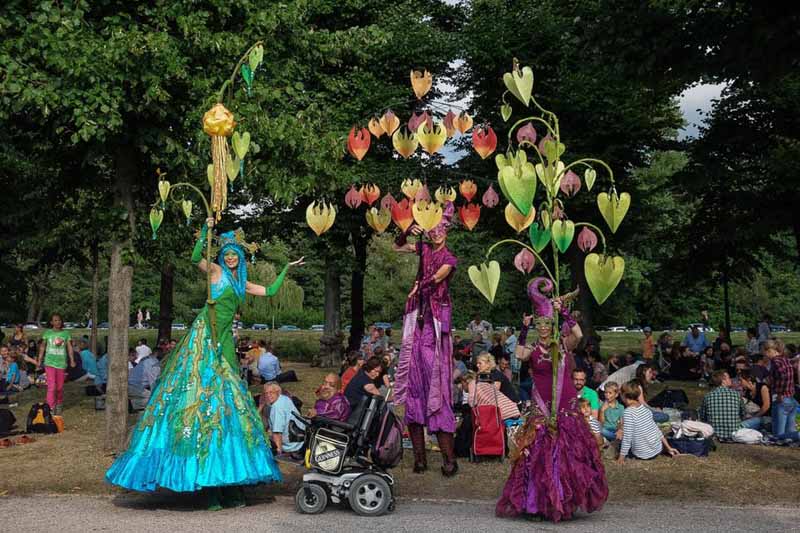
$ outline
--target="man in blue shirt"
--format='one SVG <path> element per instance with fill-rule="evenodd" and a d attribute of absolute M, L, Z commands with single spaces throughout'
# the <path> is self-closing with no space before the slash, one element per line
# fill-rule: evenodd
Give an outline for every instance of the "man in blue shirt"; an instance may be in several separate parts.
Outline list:
<path fill-rule="evenodd" d="M 693 325 L 690 332 L 686 336 L 682 344 L 687 347 L 690 354 L 696 356 L 702 353 L 709 344 L 705 336 L 704 332 L 701 332 L 697 325 Z"/>
<path fill-rule="evenodd" d="M 130 371 L 128 379 L 128 395 L 134 410 L 141 410 L 145 408 L 150 396 L 153 385 L 160 374 L 160 364 L 157 358 L 157 351 L 141 359 L 138 364 Z"/>
<path fill-rule="evenodd" d="M 261 341 L 264 350 L 259 357 L 258 364 L 258 369 L 262 379 L 262 383 L 273 381 L 276 381 L 281 371 L 279 360 L 272 352 L 272 348 L 271 343 L 265 343 Z"/>
<path fill-rule="evenodd" d="M 299 412 L 292 401 L 288 396 L 282 394 L 282 389 L 276 382 L 265 386 L 265 391 L 267 402 L 270 406 L 269 415 L 269 428 L 271 433 L 271 437 L 278 454 L 299 452 L 303 446 L 303 442 L 288 443 L 288 436 L 289 422 L 294 420 L 298 427 L 304 427 L 298 421 Z"/>

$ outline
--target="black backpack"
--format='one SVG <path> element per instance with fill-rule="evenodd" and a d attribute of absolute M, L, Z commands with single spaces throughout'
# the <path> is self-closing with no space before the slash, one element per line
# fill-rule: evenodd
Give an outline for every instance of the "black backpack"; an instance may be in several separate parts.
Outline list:
<path fill-rule="evenodd" d="M 15 417 L 11 411 L 7 409 L 0 409 L 0 437 L 4 436 L 9 435 L 12 431 L 16 422 Z"/>
<path fill-rule="evenodd" d="M 35 403 L 30 410 L 27 419 L 26 432 L 31 433 L 41 433 L 48 434 L 57 433 L 57 428 L 52 415 L 49 405 L 45 403 Z"/>
<path fill-rule="evenodd" d="M 689 403 L 687 395 L 683 389 L 673 389 L 667 388 L 648 401 L 648 405 L 659 408 L 673 408 L 682 409 L 687 407 Z"/>

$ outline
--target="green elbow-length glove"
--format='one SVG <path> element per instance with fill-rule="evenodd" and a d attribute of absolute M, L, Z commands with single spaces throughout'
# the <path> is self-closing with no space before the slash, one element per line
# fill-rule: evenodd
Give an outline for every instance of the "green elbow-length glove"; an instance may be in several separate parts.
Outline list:
<path fill-rule="evenodd" d="M 274 296 L 280 288 L 285 278 L 289 268 L 289 264 L 288 263 L 278 275 L 276 279 L 266 290 L 266 295 L 270 297 Z"/>
<path fill-rule="evenodd" d="M 207 224 L 204 224 L 201 230 L 200 236 L 195 245 L 193 251 L 191 258 L 192 262 L 195 264 L 199 263 L 203 258 L 203 249 L 208 229 Z"/>

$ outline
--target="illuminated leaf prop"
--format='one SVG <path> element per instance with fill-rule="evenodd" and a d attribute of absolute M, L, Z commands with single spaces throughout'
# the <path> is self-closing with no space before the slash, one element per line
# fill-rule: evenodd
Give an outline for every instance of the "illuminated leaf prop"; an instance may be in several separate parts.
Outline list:
<path fill-rule="evenodd" d="M 251 136 L 249 132 L 244 132 L 241 136 L 238 132 L 234 132 L 231 139 L 234 152 L 239 159 L 244 159 L 248 151 L 250 146 Z"/>
<path fill-rule="evenodd" d="M 182 210 L 186 218 L 188 223 L 191 218 L 192 213 L 193 205 L 192 201 L 188 200 L 183 200 L 181 203 Z"/>
<path fill-rule="evenodd" d="M 418 130 L 421 124 L 426 124 L 429 129 L 433 130 L 433 120 L 431 116 L 427 110 L 420 113 L 413 113 L 411 118 L 409 119 L 407 127 L 408 127 L 409 131 L 417 132 L 419 138 Z"/>
<path fill-rule="evenodd" d="M 457 130 L 455 123 L 457 117 L 454 112 L 450 109 L 443 119 L 443 123 L 446 129 L 448 137 L 453 137 Z"/>
<path fill-rule="evenodd" d="M 385 209 L 391 211 L 397 202 L 391 194 L 392 193 L 388 193 L 381 199 L 381 209 Z"/>
<path fill-rule="evenodd" d="M 421 201 L 426 202 L 430 202 L 431 198 L 427 185 L 422 185 L 416 193 L 413 199 L 416 202 Z"/>
<path fill-rule="evenodd" d="M 597 175 L 596 171 L 591 168 L 587 168 L 584 173 L 584 179 L 586 183 L 587 191 L 591 191 L 596 179 Z"/>
<path fill-rule="evenodd" d="M 221 213 L 227 205 L 227 165 L 230 155 L 227 140 L 233 133 L 236 124 L 232 113 L 221 104 L 217 103 L 203 115 L 203 129 L 211 137 L 212 151 L 213 173 L 214 178 L 212 186 L 211 200 L 211 209 L 216 215 L 217 220 L 221 220 Z"/>
<path fill-rule="evenodd" d="M 396 130 L 400 127 L 400 120 L 391 110 L 387 110 L 381 118 L 380 121 L 380 125 L 383 131 L 388 135 L 394 134 Z"/>
<path fill-rule="evenodd" d="M 511 73 L 505 73 L 503 77 L 503 81 L 507 89 L 527 107 L 530 103 L 534 79 L 533 72 L 530 67 L 524 67 L 520 70 L 516 65 Z"/>
<path fill-rule="evenodd" d="M 565 253 L 574 238 L 575 226 L 572 220 L 553 220 L 550 230 L 551 230 L 552 238 L 561 253 Z"/>
<path fill-rule="evenodd" d="M 380 189 L 377 185 L 371 184 L 363 185 L 360 191 L 361 198 L 363 202 L 370 206 L 380 197 Z"/>
<path fill-rule="evenodd" d="M 623 258 L 618 256 L 610 257 L 599 255 L 595 253 L 591 253 L 586 256 L 584 263 L 585 276 L 588 285 L 598 304 L 602 305 L 616 288 L 621 280 L 623 276 L 625 268 L 625 262 Z"/>
<path fill-rule="evenodd" d="M 376 118 L 372 118 L 368 124 L 368 128 L 371 134 L 375 136 L 376 138 L 380 138 L 385 132 L 381 125 L 380 120 Z"/>
<path fill-rule="evenodd" d="M 467 202 L 471 201 L 477 192 L 477 187 L 475 183 L 471 180 L 463 180 L 460 184 L 459 189 L 461 194 Z"/>
<path fill-rule="evenodd" d="M 159 195 L 162 201 L 162 206 L 167 200 L 169 196 L 170 188 L 170 182 L 166 180 L 160 180 L 158 183 L 158 187 Z"/>
<path fill-rule="evenodd" d="M 611 196 L 604 192 L 597 195 L 597 204 L 601 214 L 613 233 L 615 233 L 626 214 L 630 206 L 631 198 L 628 193 L 622 193 L 619 197 L 615 191 Z"/>
<path fill-rule="evenodd" d="M 536 130 L 531 122 L 527 122 L 527 123 L 518 129 L 516 135 L 517 142 L 521 145 L 526 142 L 529 143 L 535 147 L 537 136 Z"/>
<path fill-rule="evenodd" d="M 470 280 L 473 284 L 490 303 L 493 303 L 499 283 L 501 271 L 499 263 L 493 260 L 488 263 L 482 263 L 479 268 L 473 265 L 469 267 L 468 272 Z"/>
<path fill-rule="evenodd" d="M 497 136 L 491 127 L 487 126 L 486 128 L 474 128 L 472 135 L 473 147 L 483 160 L 485 159 L 495 151 L 497 144 Z"/>
<path fill-rule="evenodd" d="M 529 238 L 533 248 L 539 253 L 542 252 L 551 240 L 551 229 L 542 227 L 537 221 L 529 227 Z"/>
<path fill-rule="evenodd" d="M 214 183 L 215 179 L 214 170 L 214 166 L 215 165 L 211 164 L 207 166 L 207 179 L 210 187 L 213 188 Z"/>
<path fill-rule="evenodd" d="M 416 179 L 405 179 L 401 185 L 401 189 L 404 195 L 410 200 L 414 200 L 418 192 L 423 186 L 420 180 Z"/>
<path fill-rule="evenodd" d="M 527 274 L 531 272 L 535 264 L 535 256 L 526 248 L 522 248 L 519 253 L 515 255 L 514 261 L 514 265 L 516 269 L 523 273 Z"/>
<path fill-rule="evenodd" d="M 513 111 L 510 105 L 506 104 L 505 104 L 501 106 L 501 116 L 504 122 L 507 122 L 511 116 Z"/>
<path fill-rule="evenodd" d="M 526 151 L 520 149 L 509 157 L 499 154 L 494 158 L 499 169 L 498 180 L 502 191 L 508 200 L 512 202 L 519 212 L 527 216 L 532 208 L 532 203 L 536 190 L 536 172 L 533 164 L 527 161 Z"/>
<path fill-rule="evenodd" d="M 252 72 L 255 72 L 262 62 L 263 59 L 264 49 L 262 45 L 256 45 L 250 53 L 248 59 L 248 63 Z"/>
<path fill-rule="evenodd" d="M 570 197 L 574 197 L 578 193 L 581 188 L 581 183 L 580 179 L 577 174 L 576 174 L 570 170 L 563 175 L 563 177 L 560 182 L 560 190 L 565 194 Z"/>
<path fill-rule="evenodd" d="M 458 117 L 454 120 L 454 124 L 456 127 L 462 134 L 467 132 L 473 125 L 473 120 L 467 112 L 461 112 Z"/>
<path fill-rule="evenodd" d="M 442 204 L 446 204 L 448 202 L 453 202 L 456 198 L 456 194 L 455 190 L 451 187 L 440 187 L 436 189 L 435 194 L 436 201 Z"/>
<path fill-rule="evenodd" d="M 163 210 L 162 210 L 157 207 L 153 207 L 150 212 L 149 217 L 149 221 L 151 226 L 152 232 L 152 237 L 154 241 L 157 237 L 157 232 L 162 222 L 163 222 L 164 214 Z"/>
<path fill-rule="evenodd" d="M 577 244 L 580 250 L 586 253 L 590 252 L 596 247 L 598 243 L 598 239 L 596 234 L 592 230 L 585 226 L 578 235 L 577 240 Z"/>

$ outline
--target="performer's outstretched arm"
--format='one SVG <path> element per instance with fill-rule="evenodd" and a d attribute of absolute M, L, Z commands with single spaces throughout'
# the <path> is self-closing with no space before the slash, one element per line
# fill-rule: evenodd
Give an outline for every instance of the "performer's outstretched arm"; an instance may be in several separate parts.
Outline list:
<path fill-rule="evenodd" d="M 403 253 L 416 253 L 417 249 L 415 244 L 409 243 L 407 241 L 408 233 L 416 236 L 422 234 L 422 229 L 415 224 L 412 224 L 407 231 L 400 234 L 396 239 L 393 248 L 395 251 Z"/>
<path fill-rule="evenodd" d="M 203 272 L 207 272 L 209 265 L 203 256 L 204 247 L 206 242 L 207 234 L 209 228 L 213 228 L 214 222 L 214 217 L 209 217 L 204 225 L 201 229 L 200 237 L 198 239 L 193 250 L 191 259 L 193 263 L 197 264 L 199 269 Z M 211 279 L 213 283 L 217 283 L 221 276 L 221 268 L 216 263 L 210 263 L 211 273 Z"/>
<path fill-rule="evenodd" d="M 280 288 L 290 267 L 295 266 L 302 266 L 304 263 L 304 256 L 299 259 L 289 263 L 284 267 L 275 280 L 268 288 L 260 285 L 249 282 L 247 282 L 246 291 L 249 294 L 257 296 L 267 296 L 271 297 L 275 295 Z"/>

